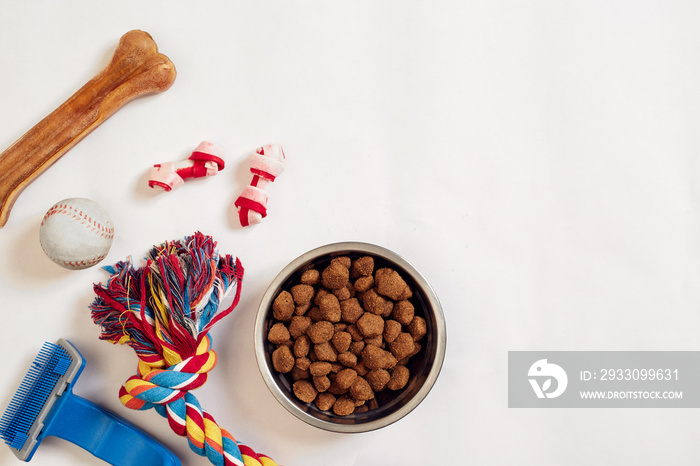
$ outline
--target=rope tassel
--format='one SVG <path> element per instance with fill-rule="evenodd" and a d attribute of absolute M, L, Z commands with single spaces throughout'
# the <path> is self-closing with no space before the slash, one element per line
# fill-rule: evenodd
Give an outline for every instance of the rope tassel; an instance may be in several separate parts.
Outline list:
<path fill-rule="evenodd" d="M 218 361 L 208 332 L 215 323 L 230 313 L 238 304 L 244 270 L 239 260 L 229 255 L 220 256 L 212 238 L 197 231 L 193 236 L 155 246 L 146 256 L 144 267 L 136 268 L 127 260 L 104 268 L 111 275 L 107 283 L 94 285 L 95 299 L 90 306 L 93 321 L 102 328 L 100 339 L 116 344 L 126 344 L 132 347 L 139 359 L 137 374 L 129 378 L 119 390 L 120 401 L 128 408 L 139 410 L 154 409 L 166 419 L 174 433 L 187 438 L 191 449 L 196 453 L 207 457 L 214 466 L 278 466 L 273 460 L 238 441 L 226 430 L 218 426 L 213 416 L 203 409 L 191 391 L 203 385 Z M 228 293 L 234 293 L 233 303 L 227 309 L 220 309 L 219 304 Z"/>

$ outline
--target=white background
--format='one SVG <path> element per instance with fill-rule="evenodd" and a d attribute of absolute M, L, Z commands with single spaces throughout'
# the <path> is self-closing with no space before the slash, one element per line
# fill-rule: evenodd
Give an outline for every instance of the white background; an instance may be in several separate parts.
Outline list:
<path fill-rule="evenodd" d="M 692 1 L 533 1 L 186 2 L 182 1 L 64 1 L 6 2 L 0 17 L 0 146 L 7 147 L 106 65 L 121 35 L 134 28 L 148 31 L 177 68 L 178 76 L 170 91 L 131 102 L 80 143 L 22 193 L 0 235 L 1 355 L 0 404 L 6 406 L 42 343 L 67 337 L 89 361 L 75 392 L 113 410 L 158 437 L 188 465 L 205 465 L 155 412 L 128 411 L 117 399 L 118 388 L 137 368 L 132 349 L 103 343 L 86 307 L 93 300 L 92 284 L 108 278 L 98 267 L 76 272 L 54 266 L 39 248 L 38 226 L 47 208 L 61 199 L 78 196 L 95 200 L 108 210 L 116 227 L 116 238 L 104 266 L 131 256 L 137 262 L 151 245 L 201 230 L 218 240 L 221 251 L 239 256 L 246 269 L 240 306 L 212 330 L 220 361 L 206 385 L 195 392 L 203 406 L 236 437 L 285 466 L 466 464 L 483 465 L 696 464 L 700 452 L 698 411 L 691 409 L 508 409 L 507 404 L 507 352 L 517 350 L 698 350 L 700 342 L 700 161 L 700 3 Z M 360 435 L 328 433 L 302 423 L 284 410 L 266 389 L 254 357 L 252 328 L 259 300 L 274 276 L 295 257 L 322 244 L 350 240 L 375 243 L 399 253 L 423 273 L 442 301 L 449 333 L 446 360 L 435 388 L 412 414 L 390 427 Z M 258 226 L 242 229 L 232 214 L 234 201 L 250 180 L 246 156 L 259 145 L 280 142 L 287 152 L 288 168 L 269 189 L 269 216 Z M 183 159 L 205 138 L 224 147 L 227 168 L 214 178 L 192 181 L 170 193 L 158 194 L 145 184 L 149 165 Z M 103 464 L 86 452 L 51 438 L 42 444 L 31 464 L 55 466 Z M 3 446 L 0 464 L 20 464 Z"/>

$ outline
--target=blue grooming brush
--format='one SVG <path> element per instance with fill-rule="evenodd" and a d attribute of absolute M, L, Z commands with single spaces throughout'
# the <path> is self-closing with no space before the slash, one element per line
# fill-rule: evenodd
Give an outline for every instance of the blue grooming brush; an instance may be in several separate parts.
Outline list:
<path fill-rule="evenodd" d="M 75 347 L 65 339 L 59 339 L 56 344 L 45 343 L 0 420 L 0 436 L 20 460 L 29 461 L 43 439 L 48 436 L 56 436 L 77 445 L 103 460 L 115 466 L 181 466 L 179 459 L 161 444 L 139 428 L 90 401 L 73 394 L 72 389 L 84 368 L 85 360 Z"/>

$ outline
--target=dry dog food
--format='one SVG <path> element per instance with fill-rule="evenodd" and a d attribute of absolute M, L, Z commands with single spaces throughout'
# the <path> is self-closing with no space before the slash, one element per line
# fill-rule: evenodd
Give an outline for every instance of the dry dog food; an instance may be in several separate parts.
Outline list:
<path fill-rule="evenodd" d="M 272 306 L 274 322 L 268 330 L 267 340 L 276 347 L 271 356 L 275 370 L 292 378 L 294 395 L 303 402 L 315 404 L 318 409 L 343 416 L 377 407 L 375 394 L 384 390 L 401 390 L 408 383 L 410 372 L 407 366 L 409 359 L 421 350 L 420 341 L 427 332 L 426 321 L 415 313 L 411 289 L 397 271 L 385 267 L 375 270 L 374 258 L 366 255 L 355 260 L 345 256 L 334 258 L 324 270 L 310 269 L 303 272 L 295 285 L 277 295 Z"/>

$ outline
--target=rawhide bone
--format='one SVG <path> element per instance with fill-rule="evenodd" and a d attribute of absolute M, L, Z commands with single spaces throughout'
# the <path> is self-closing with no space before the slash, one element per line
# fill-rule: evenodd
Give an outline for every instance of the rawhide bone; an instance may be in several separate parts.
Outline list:
<path fill-rule="evenodd" d="M 166 91 L 172 84 L 176 76 L 175 67 L 168 57 L 159 53 L 156 43 L 148 33 L 138 30 L 132 30 L 123 35 L 109 64 L 65 102 L 30 130 L 0 155 L 0 229 L 5 225 L 14 202 L 22 191 L 66 152 L 125 104 L 139 96 Z"/>
<path fill-rule="evenodd" d="M 169 162 L 156 164 L 149 169 L 148 178 L 149 187 L 156 189 L 161 189 L 168 192 L 182 184 L 187 179 L 213 176 L 225 168 L 225 162 L 223 158 L 223 150 L 217 145 L 204 140 L 195 149 L 187 160 L 176 162 Z"/>

